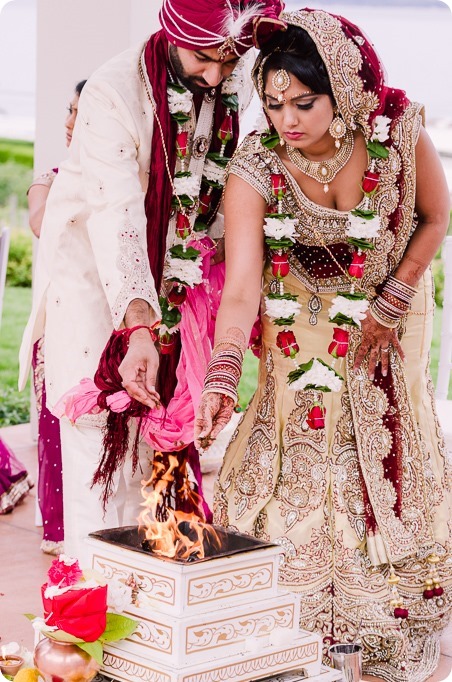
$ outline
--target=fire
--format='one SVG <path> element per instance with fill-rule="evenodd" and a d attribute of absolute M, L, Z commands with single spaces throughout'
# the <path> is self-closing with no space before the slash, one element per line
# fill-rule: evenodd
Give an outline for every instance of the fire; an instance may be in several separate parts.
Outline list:
<path fill-rule="evenodd" d="M 220 543 L 214 529 L 206 523 L 202 505 L 202 498 L 193 491 L 188 479 L 186 460 L 180 461 L 177 455 L 155 452 L 151 479 L 142 482 L 143 510 L 138 519 L 139 526 L 145 529 L 145 539 L 143 547 L 159 555 L 186 561 L 204 558 L 206 547 L 219 547 Z M 195 509 L 197 513 L 171 509 L 171 505 L 176 491 L 178 498 L 184 500 L 186 508 Z"/>

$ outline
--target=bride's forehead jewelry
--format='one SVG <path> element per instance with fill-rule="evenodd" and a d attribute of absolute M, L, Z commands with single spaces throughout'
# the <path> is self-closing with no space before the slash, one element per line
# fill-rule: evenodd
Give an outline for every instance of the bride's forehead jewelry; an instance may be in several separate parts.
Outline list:
<path fill-rule="evenodd" d="M 284 96 L 284 92 L 290 87 L 291 83 L 291 79 L 289 73 L 283 69 L 279 69 L 274 75 L 271 82 L 276 91 L 279 93 L 277 97 L 278 102 L 283 103 L 287 102 Z"/>
<path fill-rule="evenodd" d="M 289 102 L 295 100 L 304 96 L 313 95 L 317 94 L 310 90 L 306 90 L 300 92 L 289 98 Z M 265 91 L 264 95 L 270 98 L 279 100 L 279 96 L 269 92 Z M 282 103 L 286 103 L 286 98 L 284 98 L 284 102 Z"/>

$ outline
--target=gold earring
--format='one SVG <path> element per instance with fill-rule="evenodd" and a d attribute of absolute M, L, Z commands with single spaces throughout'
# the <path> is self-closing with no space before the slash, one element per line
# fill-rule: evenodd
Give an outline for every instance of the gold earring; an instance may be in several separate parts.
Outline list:
<path fill-rule="evenodd" d="M 346 133 L 347 129 L 345 123 L 341 117 L 336 112 L 335 116 L 329 127 L 329 131 L 331 136 L 335 139 L 335 145 L 338 150 L 341 145 L 341 140 Z"/>

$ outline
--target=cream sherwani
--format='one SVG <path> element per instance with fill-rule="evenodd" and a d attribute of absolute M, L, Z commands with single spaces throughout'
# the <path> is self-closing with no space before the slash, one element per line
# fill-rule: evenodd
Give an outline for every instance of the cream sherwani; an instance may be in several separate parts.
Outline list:
<path fill-rule="evenodd" d="M 62 164 L 49 194 L 41 235 L 34 287 L 33 308 L 23 339 L 20 355 L 21 365 L 19 384 L 23 388 L 29 372 L 33 343 L 45 333 L 45 370 L 48 406 L 51 410 L 64 393 L 85 377 L 93 377 L 102 351 L 113 329 L 121 326 L 129 302 L 137 298 L 146 300 L 159 316 L 158 298 L 150 270 L 147 254 L 144 200 L 147 189 L 154 119 L 153 112 L 139 68 L 143 44 L 122 53 L 105 64 L 91 76 L 82 93 L 69 158 Z M 116 492 L 103 519 L 98 489 L 90 490 L 90 482 L 101 452 L 100 417 L 84 417 L 74 427 L 64 420 L 61 421 L 66 552 L 83 555 L 84 535 L 95 529 L 135 523 L 140 500 L 139 481 L 146 475 L 151 452 L 143 446 L 141 467 L 131 484 L 136 488 L 130 493 L 131 473 L 119 472 L 116 484 Z"/>

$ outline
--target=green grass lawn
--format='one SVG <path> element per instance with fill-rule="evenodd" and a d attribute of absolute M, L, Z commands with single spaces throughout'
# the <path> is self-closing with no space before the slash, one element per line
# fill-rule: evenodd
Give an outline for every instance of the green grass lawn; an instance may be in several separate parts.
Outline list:
<path fill-rule="evenodd" d="M 18 370 L 18 353 L 22 335 L 29 314 L 31 303 L 31 289 L 20 287 L 6 287 L 3 305 L 3 314 L 0 329 L 0 426 L 27 422 L 29 418 L 29 409 L 30 395 L 28 386 L 21 394 L 17 391 Z"/>
<path fill-rule="evenodd" d="M 29 313 L 31 302 L 31 289 L 20 287 L 7 287 L 5 293 L 2 324 L 0 330 L 0 426 L 15 423 L 21 423 L 29 420 L 29 389 L 20 394 L 17 390 L 18 362 L 18 352 L 22 335 Z M 257 382 L 257 360 L 249 350 L 245 359 L 244 368 L 239 390 L 241 407 L 245 407 L 254 392 Z M 431 352 L 432 362 L 431 367 L 433 379 L 436 382 L 439 348 L 442 310 L 437 307 L 435 316 L 434 331 L 434 338 Z M 449 397 L 452 398 L 452 391 Z"/>

